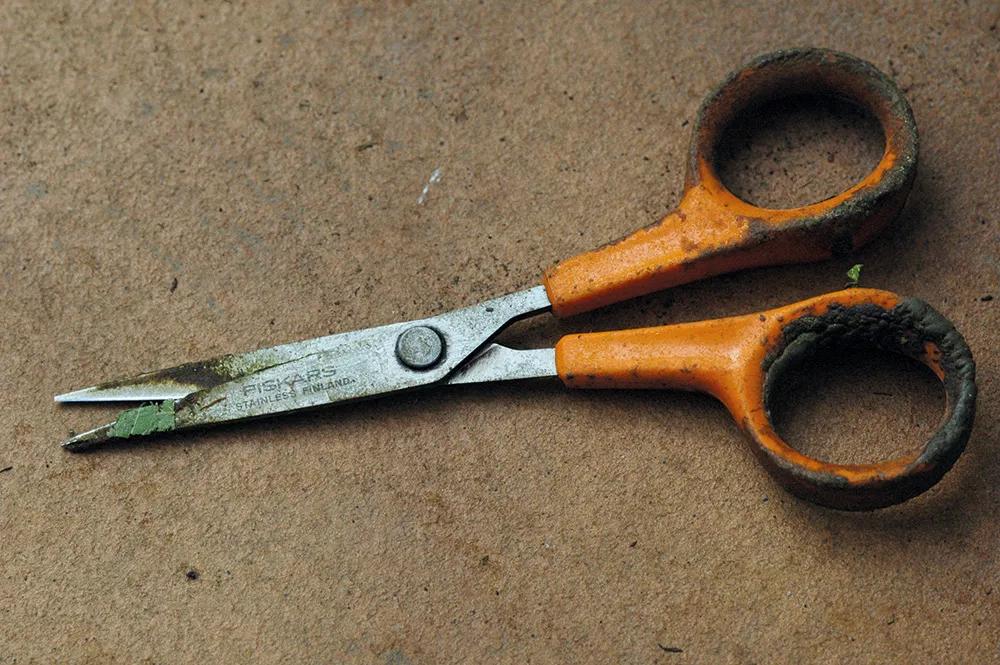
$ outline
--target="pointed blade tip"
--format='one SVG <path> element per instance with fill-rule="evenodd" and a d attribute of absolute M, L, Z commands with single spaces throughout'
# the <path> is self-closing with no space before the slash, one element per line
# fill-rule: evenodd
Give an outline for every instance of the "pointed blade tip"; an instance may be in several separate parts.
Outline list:
<path fill-rule="evenodd" d="M 172 399 L 181 399 L 197 389 L 190 386 L 180 386 L 155 390 L 130 387 L 112 388 L 103 388 L 99 386 L 93 386 L 61 394 L 55 396 L 54 401 L 61 404 L 72 403 L 101 402 L 151 402 Z"/>
<path fill-rule="evenodd" d="M 72 452 L 81 452 L 109 440 L 109 432 L 114 423 L 111 423 L 82 433 L 73 435 L 62 443 L 61 447 L 66 450 Z"/>
<path fill-rule="evenodd" d="M 87 392 L 93 390 L 93 388 L 86 388 L 77 390 L 55 395 L 53 400 L 57 403 L 68 403 L 78 401 L 85 401 L 80 399 L 80 398 L 85 396 Z"/>

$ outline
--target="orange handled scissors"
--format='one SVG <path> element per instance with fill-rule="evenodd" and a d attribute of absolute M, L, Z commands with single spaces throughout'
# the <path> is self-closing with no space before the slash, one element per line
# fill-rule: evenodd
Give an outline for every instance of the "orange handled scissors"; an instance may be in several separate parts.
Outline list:
<path fill-rule="evenodd" d="M 755 452 L 769 472 L 791 492 L 808 500 L 841 509 L 872 509 L 904 501 L 934 485 L 961 455 L 971 431 L 976 398 L 975 369 L 969 348 L 950 322 L 923 302 L 884 291 L 857 288 L 824 295 L 776 309 L 731 318 L 633 330 L 566 336 L 552 349 L 514 350 L 490 341 L 513 321 L 550 310 L 560 318 L 682 283 L 748 267 L 819 260 L 850 251 L 864 243 L 899 213 L 913 182 L 919 141 L 909 105 L 894 83 L 868 63 L 838 52 L 801 48 L 763 55 L 728 77 L 705 101 L 698 115 L 688 161 L 685 192 L 678 208 L 659 223 L 607 246 L 560 263 L 545 274 L 544 285 L 429 318 L 322 337 L 165 369 L 60 395 L 56 401 L 139 401 L 148 403 L 122 412 L 114 422 L 72 437 L 63 445 L 75 451 L 107 442 L 321 406 L 429 386 L 557 376 L 570 388 L 671 388 L 704 391 L 720 399 L 750 438 Z M 841 346 L 865 346 L 910 356 L 929 366 L 945 385 L 948 411 L 934 436 L 913 454 L 875 464 L 833 464 L 800 454 L 779 437 L 769 418 L 768 403 L 782 373 L 815 350 Z M 802 92 L 847 97 L 879 120 L 886 140 L 883 156 L 870 175 L 838 196 L 796 209 L 765 209 L 740 200 L 721 183 L 713 164 L 721 132 L 738 113 L 769 99 Z"/>

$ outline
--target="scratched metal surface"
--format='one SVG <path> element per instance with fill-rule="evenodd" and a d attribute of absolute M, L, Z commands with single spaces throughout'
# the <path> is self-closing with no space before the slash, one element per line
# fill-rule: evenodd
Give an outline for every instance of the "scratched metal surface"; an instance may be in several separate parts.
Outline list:
<path fill-rule="evenodd" d="M 993 187 L 1000 167 L 1000 36 L 996 3 L 855 3 L 817 7 L 791 2 L 754 10 L 717 3 L 396 3 L 385 7 L 309 1 L 289 10 L 236 3 L 119 6 L 13 0 L 0 5 L 0 292 L 3 320 L 0 350 L 0 659 L 4 662 L 524 662 L 870 662 L 986 662 L 1000 657 L 997 331 L 1000 327 L 1000 208 Z M 791 43 L 834 47 L 862 56 L 897 77 L 914 107 L 922 137 L 921 173 L 901 224 L 850 260 L 720 277 L 571 321 L 521 323 L 512 338 L 537 346 L 567 331 L 674 322 L 762 309 L 841 287 L 851 262 L 865 263 L 861 283 L 923 297 L 955 320 L 980 364 L 980 410 L 970 449 L 939 487 L 909 504 L 874 514 L 843 515 L 790 499 L 761 471 L 723 410 L 706 398 L 678 394 L 570 393 L 551 383 L 452 388 L 220 429 L 84 456 L 70 456 L 56 445 L 68 434 L 108 420 L 109 407 L 58 408 L 52 394 L 175 363 L 435 313 L 533 285 L 546 265 L 659 219 L 678 199 L 690 120 L 709 88 L 744 58 Z M 889 453 L 933 428 L 941 397 L 924 375 L 894 363 L 862 357 L 843 370 L 824 365 L 801 377 L 782 408 L 791 440 L 845 459 Z M 727 172 L 734 187 L 763 200 L 809 200 L 860 175 L 871 154 L 863 121 L 792 115 L 779 133 L 762 130 L 750 145 L 736 140 Z"/>

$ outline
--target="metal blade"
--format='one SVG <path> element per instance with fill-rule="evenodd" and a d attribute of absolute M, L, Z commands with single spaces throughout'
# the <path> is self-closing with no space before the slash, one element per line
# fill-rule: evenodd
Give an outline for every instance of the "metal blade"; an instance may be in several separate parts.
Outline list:
<path fill-rule="evenodd" d="M 557 376 L 555 360 L 555 350 L 551 348 L 524 350 L 514 349 L 498 344 L 490 344 L 445 380 L 446 384 L 467 384 L 549 377 Z"/>
<path fill-rule="evenodd" d="M 159 386 L 143 385 L 108 388 L 102 384 L 54 396 L 54 401 L 58 403 L 128 402 L 138 402 L 159 401 L 169 399 L 179 399 L 199 389 L 196 385 L 187 384 L 174 386 Z"/>
<path fill-rule="evenodd" d="M 196 392 L 213 388 L 271 367 L 278 366 L 327 349 L 333 349 L 361 336 L 368 335 L 392 326 L 382 327 L 331 335 L 293 343 L 284 344 L 240 354 L 230 354 L 209 360 L 186 363 L 178 366 L 143 373 L 133 377 L 108 382 L 56 396 L 55 401 L 61 403 L 114 401 L 158 401 L 168 399 L 179 399 Z"/>
<path fill-rule="evenodd" d="M 446 378 L 499 331 L 513 321 L 551 308 L 544 287 L 538 287 L 430 318 L 323 337 L 244 354 L 224 357 L 224 362 L 208 361 L 201 376 L 219 377 L 219 382 L 177 400 L 168 399 L 161 404 L 126 410 L 115 423 L 75 436 L 63 445 L 75 451 L 109 440 L 252 418 L 372 397 L 431 384 Z M 440 341 L 440 355 L 424 367 L 422 355 L 427 337 Z M 412 344 L 402 342 L 414 331 L 422 332 Z M 163 375 L 180 367 L 151 374 Z M 158 407 L 162 412 L 150 412 Z"/>
<path fill-rule="evenodd" d="M 59 403 L 150 401 L 159 401 L 169 399 L 179 399 L 191 393 L 218 385 L 232 378 L 232 374 L 249 359 L 230 355 L 211 360 L 188 363 L 175 367 L 148 372 L 122 380 L 111 381 L 55 396 L 55 401 Z"/>

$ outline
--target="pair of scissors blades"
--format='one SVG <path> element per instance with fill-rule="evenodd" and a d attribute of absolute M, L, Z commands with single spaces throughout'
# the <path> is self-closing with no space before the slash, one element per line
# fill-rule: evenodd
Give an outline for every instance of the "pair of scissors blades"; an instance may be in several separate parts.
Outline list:
<path fill-rule="evenodd" d="M 910 105 L 894 83 L 870 64 L 846 54 L 818 49 L 793 49 L 762 55 L 733 73 L 707 97 L 698 114 L 688 158 L 685 190 L 677 209 L 656 224 L 609 245 L 557 264 L 546 272 L 540 286 L 428 318 L 317 338 L 141 374 L 56 396 L 58 402 L 135 401 L 148 403 L 122 412 L 114 422 L 71 437 L 63 446 L 72 451 L 179 430 L 249 419 L 432 386 L 557 376 L 570 388 L 668 388 L 704 391 L 720 399 L 746 433 L 765 468 L 792 493 L 817 503 L 841 509 L 872 509 L 903 501 L 933 486 L 959 457 L 970 434 L 976 399 L 975 367 L 967 345 L 950 322 L 923 302 L 884 291 L 853 288 L 767 311 L 729 318 L 634 330 L 564 336 L 553 349 L 518 350 L 491 342 L 512 321 L 550 311 L 560 318 L 702 278 L 751 267 L 813 261 L 843 255 L 865 243 L 900 213 L 915 176 L 918 140 Z M 947 412 L 935 436 L 910 455 L 873 464 L 837 464 L 804 456 L 780 438 L 770 420 L 768 403 L 781 374 L 819 348 L 866 346 L 911 356 L 929 366 L 943 382 L 948 398 Z M 713 165 L 720 136 L 735 116 L 776 97 L 809 93 L 850 99 L 880 121 L 886 142 L 882 158 L 869 175 L 839 195 L 797 209 L 766 209 L 741 200 L 723 185 Z"/>

